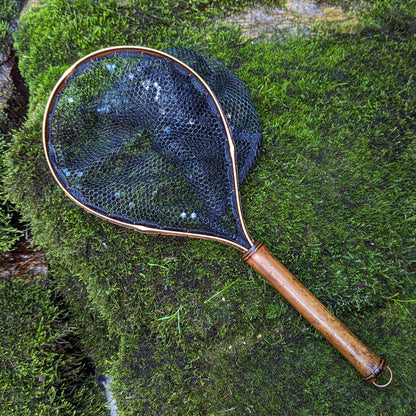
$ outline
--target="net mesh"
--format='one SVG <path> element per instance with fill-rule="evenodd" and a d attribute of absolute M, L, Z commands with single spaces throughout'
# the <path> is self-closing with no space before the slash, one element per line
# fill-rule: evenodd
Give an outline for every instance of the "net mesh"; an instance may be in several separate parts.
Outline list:
<path fill-rule="evenodd" d="M 102 215 L 130 224 L 137 224 L 157 229 L 219 236 L 246 247 L 248 243 L 241 228 L 236 205 L 230 151 L 225 129 L 216 105 L 204 86 L 191 72 L 171 59 L 136 50 L 118 50 L 82 63 L 75 69 L 54 98 L 48 119 L 47 152 L 54 171 L 61 184 L 77 201 Z M 195 70 L 213 90 L 227 118 L 236 145 L 240 183 L 244 180 L 259 153 L 261 142 L 260 124 L 249 94 L 237 75 L 216 60 L 183 48 L 173 48 L 166 51 Z"/>

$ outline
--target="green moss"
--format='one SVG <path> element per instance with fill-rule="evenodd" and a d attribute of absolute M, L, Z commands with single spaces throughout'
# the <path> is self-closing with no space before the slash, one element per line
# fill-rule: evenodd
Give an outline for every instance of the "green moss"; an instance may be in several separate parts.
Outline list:
<path fill-rule="evenodd" d="M 356 34 L 324 32 L 314 37 L 252 43 L 241 39 L 238 28 L 225 28 L 211 20 L 228 9 L 225 2 L 193 1 L 188 9 L 180 2 L 164 2 L 160 7 L 148 2 L 105 2 L 99 10 L 87 2 L 50 0 L 23 16 L 16 38 L 21 67 L 31 89 L 30 115 L 23 129 L 15 135 L 7 157 L 9 194 L 33 229 L 35 242 L 48 250 L 56 280 L 83 335 L 82 345 L 102 371 L 112 375 L 120 415 L 213 415 L 226 410 L 237 415 L 315 415 L 373 414 L 408 415 L 416 408 L 415 394 L 410 387 L 414 379 L 414 303 L 395 305 L 391 298 L 398 292 L 402 300 L 414 300 L 415 250 L 414 232 L 416 200 L 414 195 L 415 157 L 415 97 L 412 79 L 415 39 L 409 36 L 376 36 L 368 16 Z M 222 60 L 239 74 L 252 94 L 263 124 L 264 144 L 260 160 L 241 189 L 248 227 L 255 238 L 262 241 L 377 354 L 386 354 L 395 373 L 395 383 L 383 392 L 363 383 L 355 370 L 281 299 L 279 295 L 242 262 L 237 251 L 211 242 L 142 235 L 105 223 L 73 206 L 56 186 L 47 169 L 41 145 L 42 113 L 48 94 L 65 67 L 91 50 L 120 43 L 132 43 L 158 48 L 180 44 L 196 48 Z M 388 2 L 377 1 L 376 6 L 388 12 Z M 407 16 L 416 16 L 415 9 L 407 9 Z M 66 29 L 72 23 L 78 31 Z"/>
<path fill-rule="evenodd" d="M 364 29 L 364 34 L 377 37 L 387 37 L 391 39 L 402 40 L 412 38 L 416 33 L 416 15 L 415 17 L 416 3 L 414 0 L 406 0 L 402 1 L 396 0 L 390 0 L 388 1 L 378 1 L 370 4 L 367 12 L 364 17 L 365 26 Z"/>
<path fill-rule="evenodd" d="M 235 414 L 242 415 L 258 414 L 313 415 L 370 414 L 375 410 L 383 414 L 406 415 L 411 413 L 416 403 L 416 397 L 405 384 L 415 376 L 412 355 L 412 343 L 408 340 L 414 336 L 415 326 L 401 310 L 385 308 L 366 316 L 364 330 L 362 322 L 351 323 L 351 328 L 370 342 L 373 347 L 388 352 L 391 366 L 395 369 L 395 382 L 388 390 L 381 392 L 363 383 L 341 357 L 335 354 L 332 348 L 305 328 L 302 333 L 294 334 L 291 326 L 285 326 L 274 334 L 274 342 L 270 342 L 270 336 L 248 338 L 242 334 L 237 338 L 218 341 L 201 349 L 192 348 L 182 351 L 168 346 L 169 352 L 164 351 L 167 345 L 148 334 L 133 351 L 124 344 L 121 350 L 126 360 L 113 363 L 117 378 L 115 382 L 120 405 L 127 416 L 135 413 L 171 415 L 191 414 L 196 415 L 213 415 L 228 409 L 235 409 Z"/>
<path fill-rule="evenodd" d="M 0 52 L 5 52 L 7 45 L 10 40 L 12 29 L 11 29 L 13 22 L 17 15 L 18 9 L 18 3 L 14 0 L 4 0 L 0 6 L 0 48 Z"/>
<path fill-rule="evenodd" d="M 3 67 L 0 74 L 1 78 L 0 105 L 0 154 L 3 155 L 7 148 L 10 137 L 10 130 L 17 127 L 17 122 L 16 117 L 11 106 L 21 106 L 20 98 L 7 74 L 7 70 L 5 65 L 3 75 Z M 6 169 L 2 157 L 0 159 L 0 253 L 10 250 L 21 235 L 21 231 L 16 227 L 16 220 L 17 214 L 10 203 L 6 199 L 6 192 L 3 185 L 3 179 Z M 6 50 L 11 42 L 12 26 L 17 16 L 17 3 L 13 0 L 5 0 L 0 5 L 0 65 L 3 65 L 8 58 L 10 53 Z"/>
<path fill-rule="evenodd" d="M 103 395 L 95 384 L 93 376 L 94 370 L 79 349 L 77 335 L 69 323 L 62 304 L 50 282 L 46 280 L 28 281 L 13 279 L 0 283 L 0 330 L 2 341 L 0 360 L 1 377 L 0 382 L 1 400 L 2 404 L 0 414 L 5 416 L 14 415 L 68 415 L 72 414 L 87 415 L 104 415 L 106 412 Z"/>
<path fill-rule="evenodd" d="M 16 227 L 16 219 L 17 214 L 9 202 L 6 201 L 5 193 L 6 193 L 1 182 L 3 178 L 4 172 L 6 169 L 2 159 L 0 159 L 0 254 L 8 251 L 12 249 L 14 245 L 19 239 L 23 233 Z M 0 135 L 0 153 L 4 153 L 7 147 L 6 143 L 1 134 Z"/>

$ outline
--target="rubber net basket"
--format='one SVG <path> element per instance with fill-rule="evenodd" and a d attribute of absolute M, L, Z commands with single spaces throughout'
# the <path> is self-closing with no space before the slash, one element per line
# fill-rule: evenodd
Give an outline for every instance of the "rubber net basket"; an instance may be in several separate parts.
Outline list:
<path fill-rule="evenodd" d="M 257 113 L 247 90 L 236 74 L 214 59 L 183 48 L 174 48 L 164 51 L 190 67 L 202 77 L 216 96 L 228 123 L 227 127 L 220 117 L 218 107 L 202 83 L 183 66 L 169 58 L 133 50 L 119 50 L 80 63 L 56 92 L 48 118 L 47 147 L 48 156 L 58 181 L 74 199 L 97 214 L 129 224 L 137 224 L 154 229 L 219 236 L 244 246 L 248 245 L 240 226 L 236 207 L 231 152 L 226 130 L 229 126 L 236 148 L 239 174 L 238 183 L 242 182 L 258 156 L 261 143 L 260 125 Z"/>

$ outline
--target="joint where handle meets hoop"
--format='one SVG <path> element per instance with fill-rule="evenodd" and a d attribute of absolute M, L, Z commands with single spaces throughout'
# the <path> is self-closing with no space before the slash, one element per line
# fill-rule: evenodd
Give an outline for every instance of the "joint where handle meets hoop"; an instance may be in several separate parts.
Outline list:
<path fill-rule="evenodd" d="M 255 244 L 244 253 L 243 257 L 242 257 L 245 262 L 253 255 L 264 245 L 262 242 L 256 242 Z"/>

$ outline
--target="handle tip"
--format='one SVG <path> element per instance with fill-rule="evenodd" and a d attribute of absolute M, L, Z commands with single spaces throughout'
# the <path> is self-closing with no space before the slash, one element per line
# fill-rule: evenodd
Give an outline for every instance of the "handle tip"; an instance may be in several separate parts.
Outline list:
<path fill-rule="evenodd" d="M 376 380 L 373 380 L 372 383 L 377 387 L 382 388 L 386 387 L 392 382 L 393 378 L 393 373 L 390 367 L 388 366 L 386 366 L 390 373 L 390 377 L 388 381 L 384 384 L 380 384 L 382 385 L 376 383 Z"/>
<path fill-rule="evenodd" d="M 371 374 L 366 377 L 365 378 L 366 381 L 370 382 L 376 386 L 381 388 L 386 387 L 392 382 L 393 378 L 393 373 L 391 369 L 387 364 L 384 358 L 380 358 L 380 360 L 378 364 L 372 372 Z M 377 384 L 376 382 L 381 376 L 385 371 L 387 369 L 388 369 L 390 374 L 390 377 L 388 381 L 384 384 Z"/>

